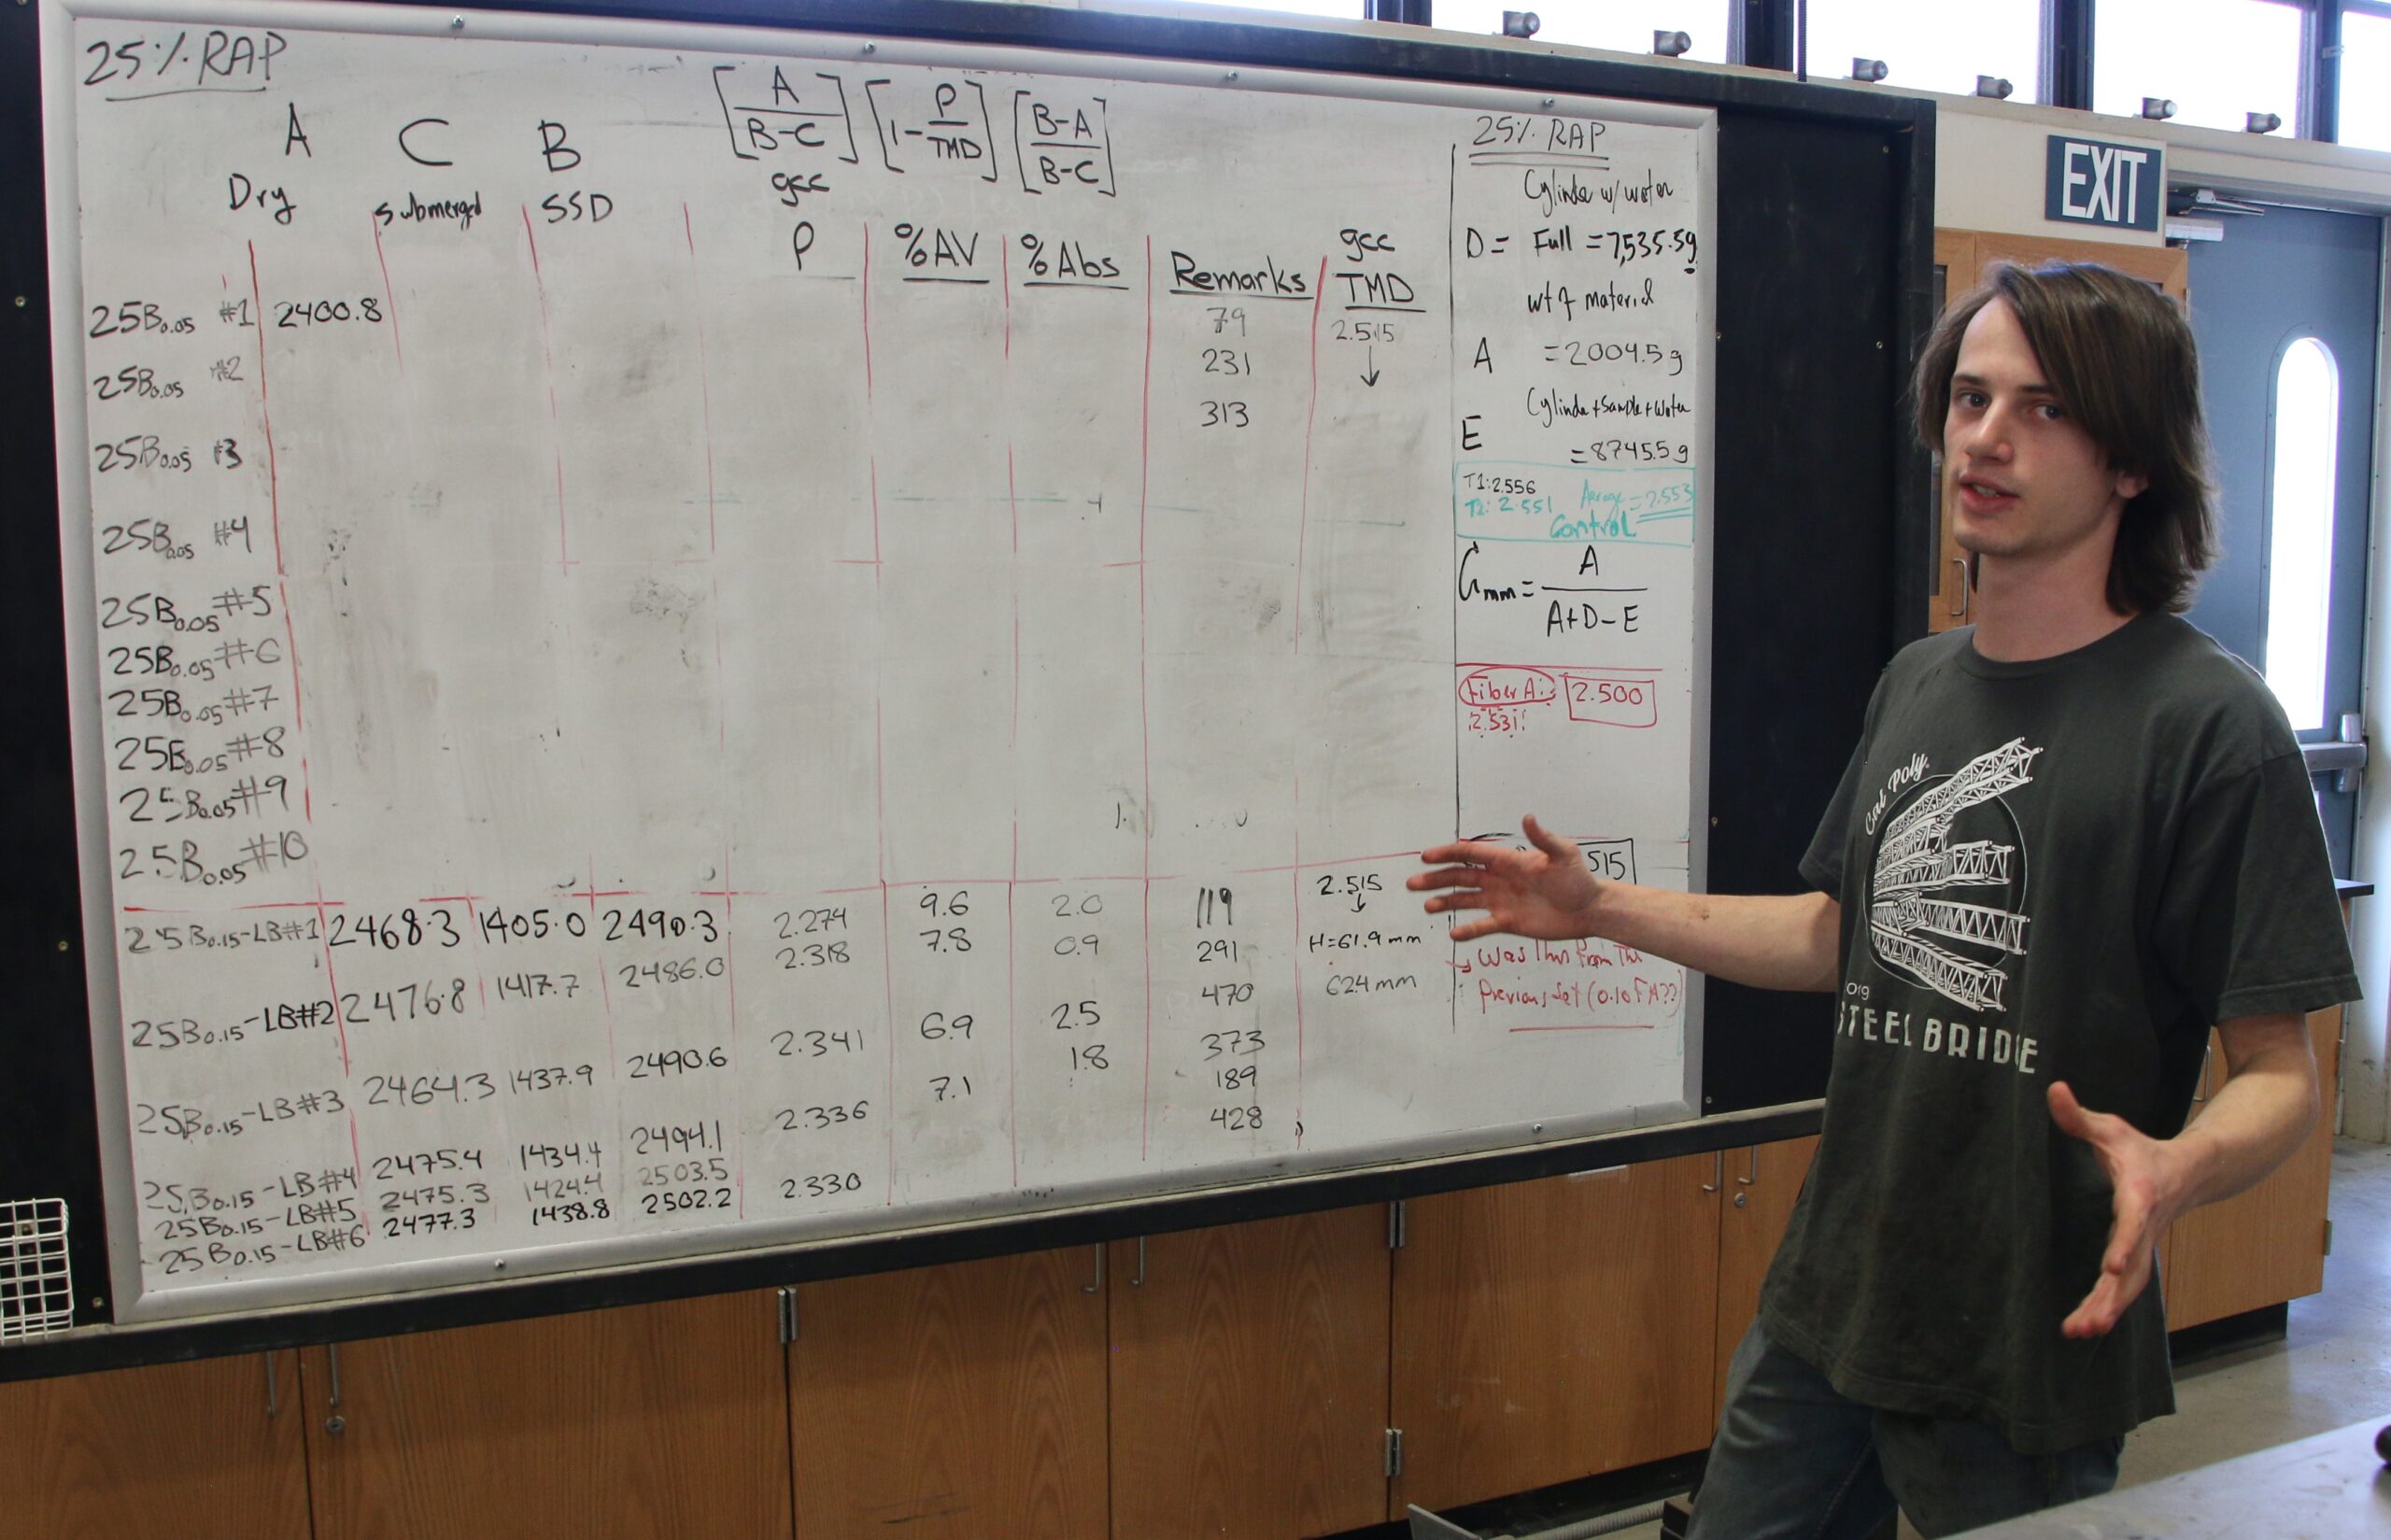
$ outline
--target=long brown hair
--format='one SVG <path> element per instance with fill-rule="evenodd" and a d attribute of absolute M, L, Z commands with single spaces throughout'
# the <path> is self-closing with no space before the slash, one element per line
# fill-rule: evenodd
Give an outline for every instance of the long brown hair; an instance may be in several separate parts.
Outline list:
<path fill-rule="evenodd" d="M 2187 323 L 2173 302 L 2143 281 L 2099 264 L 2055 262 L 2030 268 L 2002 261 L 1987 269 L 1982 286 L 1951 304 L 1928 338 L 1914 374 L 1917 433 L 1931 452 L 1941 453 L 1953 374 L 1964 330 L 1988 303 L 2003 299 L 2015 313 L 2050 387 L 2115 471 L 2147 479 L 2146 489 L 2125 505 L 2108 576 L 2107 601 L 2117 613 L 2188 609 L 2200 575 L 2216 558 L 2215 482 L 2202 410 L 2196 347 Z"/>

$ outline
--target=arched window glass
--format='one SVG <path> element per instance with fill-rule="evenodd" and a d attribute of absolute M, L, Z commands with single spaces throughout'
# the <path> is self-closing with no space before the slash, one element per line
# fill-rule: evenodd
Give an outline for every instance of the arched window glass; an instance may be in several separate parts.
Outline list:
<path fill-rule="evenodd" d="M 2268 507 L 2269 573 L 2265 650 L 2265 676 L 2298 730 L 2318 729 L 2325 726 L 2325 672 L 2339 399 L 2338 373 L 2330 352 L 2319 340 L 2305 336 L 2289 345 L 2277 368 L 2271 430 L 2271 478 Z"/>

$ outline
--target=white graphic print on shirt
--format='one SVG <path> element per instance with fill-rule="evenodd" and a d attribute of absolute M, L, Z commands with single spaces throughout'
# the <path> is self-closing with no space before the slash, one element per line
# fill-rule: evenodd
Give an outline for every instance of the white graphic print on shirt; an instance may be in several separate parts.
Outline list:
<path fill-rule="evenodd" d="M 1868 922 L 1872 945 L 1880 963 L 1961 1005 L 1977 1010 L 2003 1010 L 2002 994 L 2008 978 L 2002 961 L 2026 953 L 2028 917 L 2016 907 L 2023 899 L 2027 866 L 2021 834 L 2001 794 L 2030 784 L 2029 765 L 2043 751 L 2027 747 L 2020 737 L 1977 757 L 1947 779 L 1920 782 L 1881 826 L 1870 874 Z M 1990 888 L 1992 902 L 1975 898 Z M 1948 895 L 1969 893 L 1974 902 Z"/>

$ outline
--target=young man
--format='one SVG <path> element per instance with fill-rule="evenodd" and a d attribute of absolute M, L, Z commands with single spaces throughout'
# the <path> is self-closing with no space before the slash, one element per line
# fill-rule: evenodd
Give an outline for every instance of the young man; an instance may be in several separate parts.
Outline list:
<path fill-rule="evenodd" d="M 1943 454 L 1944 504 L 1975 566 L 1977 624 L 1904 648 L 1880 678 L 1859 745 L 1801 869 L 1817 891 L 1798 897 L 1705 897 L 1595 881 L 1577 846 L 1527 820 L 1528 850 L 1468 841 L 1426 852 L 1430 911 L 1483 911 L 1454 936 L 1605 937 L 1748 985 L 1840 992 L 1822 1141 L 1730 1382 L 1693 1527 L 1700 1540 L 1867 1535 L 1899 1505 L 1925 1536 L 1947 1534 L 2110 1489 L 2125 1431 L 2173 1406 L 2153 1249 L 2178 1215 L 2254 1184 L 2298 1145 L 2316 1116 L 2318 1091 L 2303 1013 L 2357 994 L 2308 778 L 2285 715 L 2256 674 L 2178 617 L 2214 551 L 2212 497 L 2193 341 L 2172 302 L 2104 267 L 1999 268 L 1941 320 L 1917 369 L 1917 431 Z M 2188 1130 L 2184 1122 L 2214 1024 L 2232 1074 Z"/>

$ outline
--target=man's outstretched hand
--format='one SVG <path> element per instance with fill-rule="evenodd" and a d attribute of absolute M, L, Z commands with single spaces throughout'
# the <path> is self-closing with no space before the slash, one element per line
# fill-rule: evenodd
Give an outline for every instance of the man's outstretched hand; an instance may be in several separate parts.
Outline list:
<path fill-rule="evenodd" d="M 2152 1279 L 2155 1247 L 2180 1209 L 2166 1143 L 2144 1135 L 2121 1117 L 2083 1109 L 2065 1082 L 2053 1082 L 2046 1095 L 2053 1119 L 2062 1132 L 2091 1146 L 2113 1187 L 2113 1222 L 2098 1281 L 2061 1325 L 2062 1335 L 2071 1338 L 2093 1338 L 2108 1333 Z"/>
<path fill-rule="evenodd" d="M 1532 848 L 1524 851 L 1491 841 L 1460 841 L 1422 852 L 1422 860 L 1438 869 L 1413 875 L 1406 884 L 1411 891 L 1435 893 L 1422 906 L 1430 914 L 1482 909 L 1485 916 L 1455 925 L 1450 934 L 1455 940 L 1469 940 L 1498 932 L 1555 941 L 1588 937 L 1598 884 L 1579 847 L 1549 832 L 1530 814 L 1521 825 Z"/>

